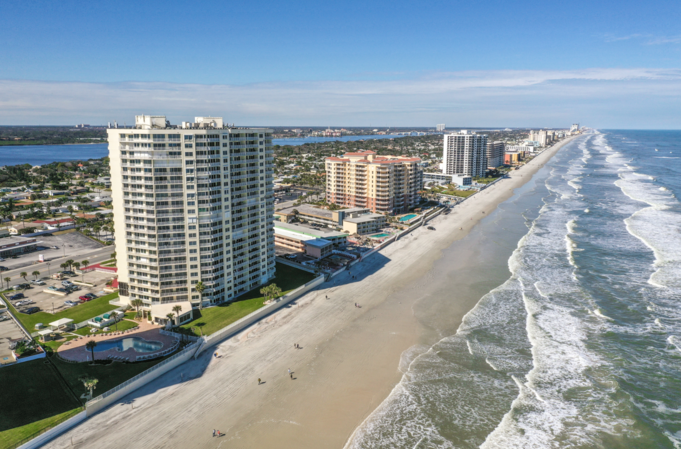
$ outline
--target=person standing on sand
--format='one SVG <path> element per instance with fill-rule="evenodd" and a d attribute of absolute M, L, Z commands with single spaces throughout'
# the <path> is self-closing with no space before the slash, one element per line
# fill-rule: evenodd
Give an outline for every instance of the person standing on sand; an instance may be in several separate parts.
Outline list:
<path fill-rule="evenodd" d="M 214 428 L 213 433 L 213 437 L 217 436 L 216 435 L 216 431 Z"/>

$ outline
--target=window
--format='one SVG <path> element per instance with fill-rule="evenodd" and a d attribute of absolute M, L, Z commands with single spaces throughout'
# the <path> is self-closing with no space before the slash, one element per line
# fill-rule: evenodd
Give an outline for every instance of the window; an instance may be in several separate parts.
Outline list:
<path fill-rule="evenodd" d="M 194 146 L 190 143 L 185 143 L 185 148 L 191 149 Z"/>
<path fill-rule="evenodd" d="M 193 152 L 185 152 L 185 156 L 188 157 L 193 157 Z M 191 148 L 191 144 L 187 144 L 190 145 Z"/>
<path fill-rule="evenodd" d="M 185 141 L 189 141 L 193 140 L 193 135 L 185 135 L 184 138 Z"/>

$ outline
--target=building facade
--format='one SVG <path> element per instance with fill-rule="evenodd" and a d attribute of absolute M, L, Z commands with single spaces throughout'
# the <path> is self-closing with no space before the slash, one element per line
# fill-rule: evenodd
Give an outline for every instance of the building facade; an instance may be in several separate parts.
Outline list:
<path fill-rule="evenodd" d="M 374 151 L 366 151 L 357 153 L 347 153 L 340 157 L 326 157 L 326 198 L 328 202 L 349 207 L 362 207 L 370 209 L 374 213 L 378 212 L 392 214 L 405 212 L 419 202 L 418 192 L 421 188 L 422 180 L 422 171 L 419 165 L 422 159 L 397 156 L 378 156 Z"/>
<path fill-rule="evenodd" d="M 502 141 L 496 141 L 494 142 L 487 142 L 487 154 L 486 152 L 487 159 L 487 168 L 496 168 L 504 164 L 505 143 Z"/>
<path fill-rule="evenodd" d="M 442 172 L 446 174 L 458 174 L 476 177 L 483 177 L 487 169 L 487 136 L 462 130 L 458 133 L 445 134 L 444 137 Z"/>
<path fill-rule="evenodd" d="M 273 216 L 273 152 L 271 146 L 271 130 L 262 128 L 239 128 L 224 126 L 221 118 L 197 117 L 194 123 L 183 122 L 181 127 L 171 126 L 164 116 L 136 116 L 135 128 L 108 129 L 108 134 L 120 301 L 124 303 L 140 298 L 146 307 L 163 303 L 190 301 L 193 306 L 217 304 L 234 298 L 268 281 L 275 275 Z M 194 288 L 199 281 L 205 288 L 202 295 Z"/>

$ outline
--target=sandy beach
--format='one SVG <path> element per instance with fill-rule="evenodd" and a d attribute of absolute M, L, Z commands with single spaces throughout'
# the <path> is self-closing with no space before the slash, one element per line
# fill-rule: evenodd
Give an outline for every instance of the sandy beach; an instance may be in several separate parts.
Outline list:
<path fill-rule="evenodd" d="M 449 215 L 437 217 L 430 223 L 437 231 L 420 228 L 354 267 L 351 274 L 344 273 L 280 311 L 215 348 L 218 359 L 209 351 L 196 360 L 181 366 L 84 422 L 45 446 L 49 448 L 84 447 L 205 448 L 213 447 L 264 448 L 276 447 L 339 448 L 344 446 L 355 429 L 387 397 L 402 375 L 400 366 L 409 362 L 410 354 L 442 337 L 432 329 L 426 328 L 414 313 L 414 304 L 423 299 L 433 281 L 431 270 L 442 255 L 442 249 L 463 238 L 483 219 L 524 184 L 570 139 L 566 139 L 500 181 L 455 207 Z M 448 303 L 445 328 L 454 332 L 464 314 L 473 307 L 479 298 L 472 294 L 465 300 Z M 219 429 L 224 436 L 212 437 L 213 429 Z M 303 349 L 294 349 L 296 342 Z"/>

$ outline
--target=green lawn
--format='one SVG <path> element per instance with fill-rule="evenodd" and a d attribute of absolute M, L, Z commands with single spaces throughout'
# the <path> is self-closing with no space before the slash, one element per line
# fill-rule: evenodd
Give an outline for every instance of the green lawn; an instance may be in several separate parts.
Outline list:
<path fill-rule="evenodd" d="M 78 396 L 86 392 L 82 383 L 78 379 L 83 376 L 95 377 L 99 381 L 94 392 L 95 396 L 102 394 L 164 360 L 168 357 L 165 357 L 149 361 L 130 363 L 120 363 L 116 362 L 106 365 L 92 365 L 88 362 L 78 363 L 69 363 L 61 360 L 56 357 L 49 358 L 54 364 L 72 391 Z"/>
<path fill-rule="evenodd" d="M 128 330 L 139 326 L 138 323 L 126 320 L 118 321 L 117 328 L 115 324 L 110 326 L 110 330 L 107 332 L 97 328 L 97 332 L 90 332 L 91 327 L 87 327 L 81 328 L 73 332 L 79 335 L 86 336 L 88 335 L 105 334 L 113 332 L 122 331 Z"/>
<path fill-rule="evenodd" d="M 71 340 L 75 339 L 76 337 L 72 335 L 70 335 L 63 338 L 62 338 L 58 340 L 54 340 L 43 343 L 40 343 L 42 346 L 51 348 L 53 351 L 57 351 L 58 347 L 62 345 L 64 343 Z"/>
<path fill-rule="evenodd" d="M 17 364 L 0 369 L 0 385 L 4 385 L 0 390 L 0 418 L 0 432 L 23 426 L 53 417 L 60 414 L 69 412 L 82 405 L 81 403 L 60 377 L 58 372 L 46 358 Z"/>
<path fill-rule="evenodd" d="M 190 332 L 192 327 L 198 327 L 204 335 L 209 335 L 255 311 L 263 306 L 264 298 L 259 292 L 262 287 L 258 287 L 232 301 L 216 307 L 207 308 L 200 311 L 194 310 L 194 320 L 180 327 Z M 276 275 L 272 282 L 279 286 L 284 294 L 293 290 L 314 279 L 315 276 L 311 273 L 278 263 L 276 267 Z"/>
<path fill-rule="evenodd" d="M 447 195 L 463 197 L 468 197 L 478 192 L 475 190 L 465 190 L 447 189 L 443 189 L 438 191 L 440 193 Z"/>
<path fill-rule="evenodd" d="M 81 412 L 82 408 L 75 408 L 75 409 L 58 414 L 48 418 L 43 419 L 21 426 L 0 432 L 0 448 L 14 448 L 33 438 L 77 414 Z"/>
<path fill-rule="evenodd" d="M 35 324 L 40 323 L 47 324 L 62 318 L 71 318 L 76 323 L 88 320 L 96 316 L 108 312 L 117 308 L 109 303 L 109 301 L 118 297 L 118 292 L 106 295 L 96 299 L 80 304 L 76 306 L 55 314 L 51 314 L 46 312 L 39 312 L 29 315 L 18 313 L 10 303 L 10 310 L 14 315 L 26 328 L 30 332 L 35 331 Z"/>

